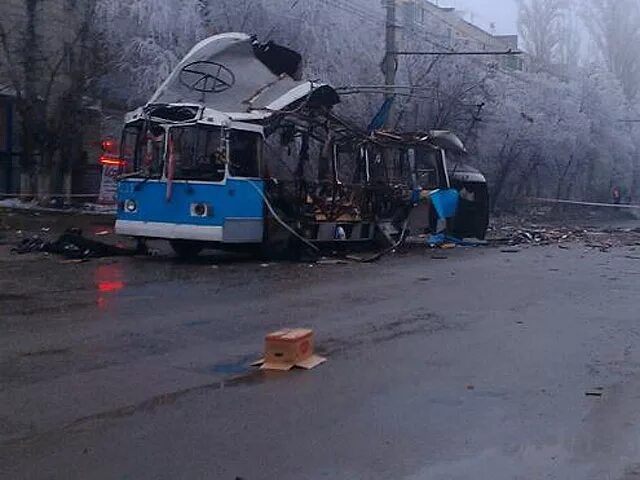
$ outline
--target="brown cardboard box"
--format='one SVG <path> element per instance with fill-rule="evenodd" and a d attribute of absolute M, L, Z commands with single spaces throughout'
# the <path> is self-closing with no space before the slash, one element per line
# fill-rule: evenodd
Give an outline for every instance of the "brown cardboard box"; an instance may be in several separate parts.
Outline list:
<path fill-rule="evenodd" d="M 268 334 L 265 339 L 265 358 L 257 364 L 261 364 L 261 369 L 276 370 L 289 370 L 296 366 L 301 368 L 310 369 L 316 367 L 327 360 L 314 354 L 314 335 L 312 330 L 308 329 L 285 329 Z"/>

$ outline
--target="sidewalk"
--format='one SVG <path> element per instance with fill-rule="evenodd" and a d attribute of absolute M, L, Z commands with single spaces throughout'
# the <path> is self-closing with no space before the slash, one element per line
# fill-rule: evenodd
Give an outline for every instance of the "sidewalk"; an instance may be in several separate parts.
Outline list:
<path fill-rule="evenodd" d="M 85 203 L 71 207 L 55 208 L 42 206 L 35 201 L 24 202 L 16 198 L 0 199 L 0 210 L 13 210 L 37 212 L 55 213 L 64 214 L 71 214 L 108 215 L 115 216 L 116 212 L 116 205 L 107 205 L 92 203 Z"/>

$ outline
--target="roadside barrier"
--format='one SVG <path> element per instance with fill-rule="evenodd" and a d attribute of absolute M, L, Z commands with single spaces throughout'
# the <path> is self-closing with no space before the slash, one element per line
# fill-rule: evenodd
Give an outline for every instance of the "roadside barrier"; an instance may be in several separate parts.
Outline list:
<path fill-rule="evenodd" d="M 640 205 L 628 204 L 601 203 L 597 202 L 574 201 L 572 200 L 550 199 L 546 198 L 531 198 L 528 200 L 535 202 L 570 205 L 585 206 L 608 208 L 625 209 L 635 209 L 640 210 Z"/>

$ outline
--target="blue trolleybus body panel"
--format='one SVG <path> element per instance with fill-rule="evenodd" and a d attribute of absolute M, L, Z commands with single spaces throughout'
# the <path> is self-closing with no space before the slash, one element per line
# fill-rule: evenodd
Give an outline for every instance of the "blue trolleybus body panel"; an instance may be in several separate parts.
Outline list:
<path fill-rule="evenodd" d="M 173 182 L 170 198 L 167 201 L 167 181 L 131 179 L 121 181 L 118 186 L 118 212 L 116 226 L 117 233 L 136 237 L 191 240 L 237 244 L 242 243 L 259 243 L 263 241 L 264 218 L 263 199 L 260 192 L 264 189 L 264 181 L 257 179 L 239 179 L 229 178 L 222 183 L 189 182 L 179 181 Z"/>

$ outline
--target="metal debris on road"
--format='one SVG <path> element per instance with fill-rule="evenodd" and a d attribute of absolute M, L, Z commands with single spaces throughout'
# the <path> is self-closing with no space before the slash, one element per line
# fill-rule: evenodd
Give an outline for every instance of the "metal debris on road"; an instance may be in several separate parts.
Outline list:
<path fill-rule="evenodd" d="M 493 227 L 490 243 L 495 245 L 516 246 L 545 246 L 557 244 L 559 248 L 566 250 L 570 248 L 567 244 L 578 242 L 583 242 L 587 247 L 607 252 L 615 246 L 633 246 L 638 242 L 637 229 L 612 228 L 600 230 L 593 227 L 547 226 L 542 226 L 533 224 L 527 225 L 504 225 Z"/>
<path fill-rule="evenodd" d="M 349 261 L 340 259 L 331 259 L 327 258 L 325 259 L 321 259 L 316 262 L 317 265 L 325 265 L 329 266 L 334 265 L 345 265 L 349 264 Z"/>
<path fill-rule="evenodd" d="M 587 391 L 589 392 L 585 392 L 585 396 L 590 397 L 601 397 L 605 394 L 601 391 Z"/>

